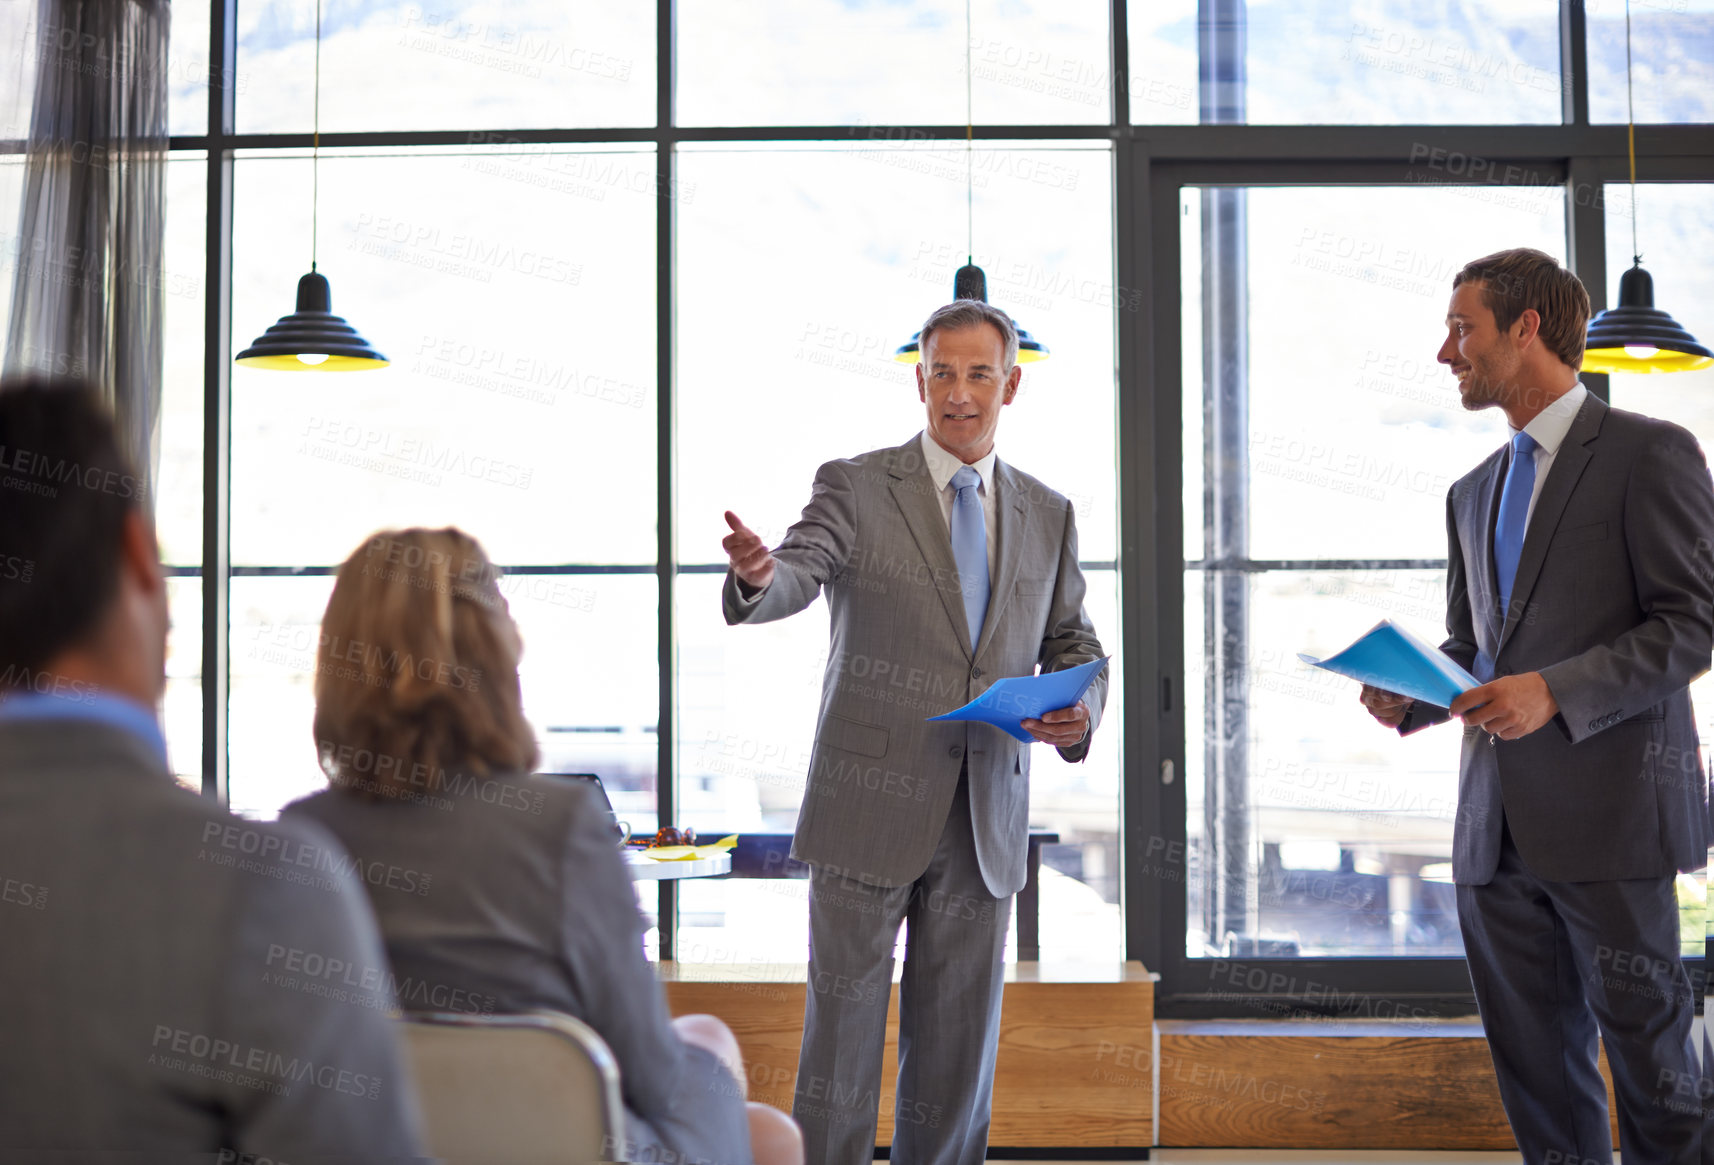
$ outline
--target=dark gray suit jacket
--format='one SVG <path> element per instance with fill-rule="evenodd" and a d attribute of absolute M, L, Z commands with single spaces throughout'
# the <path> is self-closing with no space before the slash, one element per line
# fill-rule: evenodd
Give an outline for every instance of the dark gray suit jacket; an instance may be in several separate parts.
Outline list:
<path fill-rule="evenodd" d="M 249 823 L 176 786 L 152 749 L 122 729 L 99 723 L 54 721 L 0 724 L 0 1001 L 0 1161 L 187 1164 L 266 1157 L 296 1164 L 419 1161 L 416 1103 L 387 1013 L 383 958 L 372 917 L 345 855 L 325 833 L 307 825 Z"/>
<path fill-rule="evenodd" d="M 1709 669 L 1714 632 L 1714 493 L 1702 453 L 1690 433 L 1667 422 L 1612 408 L 1591 394 L 1585 399 L 1543 483 L 1529 523 L 1508 612 L 1499 611 L 1492 547 L 1508 453 L 1504 446 L 1452 486 L 1448 499 L 1449 567 L 1446 653 L 1470 669 L 1481 655 L 1495 662 L 1495 677 L 1537 671 L 1543 676 L 1561 709 L 1550 724 L 1522 739 L 1491 743 L 1487 734 L 1465 729 L 1452 871 L 1456 883 L 1486 884 L 1496 871 L 1503 818 L 1528 869 L 1545 880 L 1588 881 L 1667 876 L 1706 864 L 1708 843 L 1707 784 L 1686 684 Z M 1399 731 L 1410 732 L 1448 718 L 1445 710 L 1415 704 Z"/>
<path fill-rule="evenodd" d="M 626 1159 L 747 1164 L 751 1159 L 746 1115 L 733 1080 L 711 1055 L 676 1038 L 661 986 L 642 949 L 643 921 L 606 807 L 586 784 L 553 778 L 510 776 L 478 781 L 456 773 L 415 803 L 369 802 L 332 790 L 288 805 L 282 819 L 314 821 L 332 833 L 371 870 L 392 875 L 366 879 L 404 1008 L 507 1014 L 543 1008 L 571 1014 L 595 1027 L 618 1060 L 624 1097 L 633 1121 Z"/>
<path fill-rule="evenodd" d="M 926 869 L 941 835 L 962 769 L 967 763 L 970 809 L 983 881 L 996 897 L 1014 893 L 1025 884 L 1031 747 L 990 725 L 925 721 L 974 699 L 1000 678 L 1075 667 L 1105 654 L 1083 609 L 1085 585 L 1078 563 L 1074 512 L 1067 498 L 1001 460 L 995 462 L 996 562 L 986 619 L 978 642 L 972 646 L 945 516 L 917 436 L 903 445 L 825 464 L 817 471 L 810 501 L 775 552 L 776 576 L 766 591 L 746 599 L 729 570 L 722 595 L 727 623 L 766 622 L 796 614 L 825 591 L 831 614 L 831 639 L 811 765 L 792 856 L 883 886 L 907 885 Z M 1087 693 L 1092 737 L 1104 704 L 1108 676 L 1104 670 Z M 1061 754 L 1075 761 L 1086 756 L 1089 738 Z"/>

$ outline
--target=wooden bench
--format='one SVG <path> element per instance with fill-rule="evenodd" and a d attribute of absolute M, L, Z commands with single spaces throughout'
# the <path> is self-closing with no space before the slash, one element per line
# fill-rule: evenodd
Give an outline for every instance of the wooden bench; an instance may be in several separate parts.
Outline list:
<path fill-rule="evenodd" d="M 997 1059 L 990 1144 L 997 1147 L 1134 1149 L 1138 1154 L 1153 1142 L 1153 1087 L 1152 1064 L 1153 978 L 1138 962 L 1116 964 L 1008 964 Z M 690 965 L 666 962 L 658 965 L 673 1015 L 708 1012 L 728 1022 L 741 1044 L 749 1077 L 750 1098 L 790 1111 L 802 1032 L 806 970 L 804 964 Z M 888 1019 L 877 1145 L 890 1145 L 897 1060 L 897 968 Z"/>

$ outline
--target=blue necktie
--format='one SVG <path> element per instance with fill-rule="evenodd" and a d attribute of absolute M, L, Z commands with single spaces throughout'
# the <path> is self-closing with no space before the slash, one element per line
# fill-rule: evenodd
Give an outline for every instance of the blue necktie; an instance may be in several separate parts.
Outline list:
<path fill-rule="evenodd" d="M 971 467 L 965 464 L 952 476 L 951 483 L 956 491 L 950 520 L 952 548 L 964 603 L 973 651 L 980 638 L 990 594 L 984 510 L 978 492 L 981 476 Z"/>
<path fill-rule="evenodd" d="M 1494 557 L 1499 590 L 1501 623 L 1503 628 L 1510 607 L 1510 601 L 1525 537 L 1530 503 L 1536 479 L 1536 468 L 1533 453 L 1540 446 L 1528 433 L 1520 431 L 1513 437 L 1511 462 L 1502 491 L 1494 538 Z"/>

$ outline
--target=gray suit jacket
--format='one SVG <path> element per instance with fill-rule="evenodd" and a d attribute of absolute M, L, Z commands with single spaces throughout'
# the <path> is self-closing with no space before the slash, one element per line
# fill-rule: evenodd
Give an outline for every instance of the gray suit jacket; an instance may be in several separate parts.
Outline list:
<path fill-rule="evenodd" d="M 751 1159 L 746 1118 L 735 1083 L 710 1053 L 686 1044 L 673 1033 L 663 991 L 642 950 L 643 923 L 607 810 L 588 785 L 563 779 L 511 776 L 478 781 L 455 773 L 415 803 L 368 802 L 331 790 L 288 805 L 283 819 L 315 821 L 373 870 L 393 871 L 395 877 L 366 879 L 404 1008 L 503 1014 L 545 1008 L 571 1014 L 593 1026 L 614 1052 L 632 1122 L 624 1159 L 747 1165 Z"/>
<path fill-rule="evenodd" d="M 927 869 L 966 762 L 977 853 L 984 882 L 997 897 L 1015 893 L 1026 881 L 1030 748 L 991 725 L 924 721 L 974 699 L 1000 678 L 1068 668 L 1105 654 L 1083 609 L 1085 583 L 1079 567 L 1073 508 L 1065 497 L 1002 461 L 995 461 L 996 563 L 984 628 L 972 646 L 947 526 L 918 438 L 901 445 L 822 465 L 809 502 L 776 551 L 776 576 L 767 590 L 747 599 L 729 570 L 722 595 L 727 623 L 776 621 L 804 609 L 825 589 L 831 614 L 831 640 L 810 772 L 793 847 L 795 857 L 883 887 L 908 884 Z M 1104 671 L 1087 695 L 1093 733 L 1104 704 L 1107 677 Z M 1088 739 L 1061 754 L 1075 761 L 1087 755 Z"/>
<path fill-rule="evenodd" d="M 1473 670 L 1479 655 L 1495 662 L 1495 677 L 1540 671 L 1561 709 L 1549 725 L 1519 740 L 1491 743 L 1486 733 L 1465 729 L 1452 872 L 1459 883 L 1486 884 L 1496 871 L 1503 818 L 1527 867 L 1544 880 L 1589 881 L 1666 876 L 1706 864 L 1708 843 L 1707 788 L 1687 684 L 1709 669 L 1714 633 L 1714 490 L 1701 452 L 1691 434 L 1673 424 L 1610 407 L 1592 394 L 1583 403 L 1540 489 L 1520 557 L 1509 611 L 1501 612 L 1491 547 L 1507 457 L 1504 446 L 1453 485 L 1448 497 L 1449 563 L 1446 653 Z M 1448 718 L 1445 710 L 1415 704 L 1399 731 L 1410 732 Z"/>
<path fill-rule="evenodd" d="M 0 999 L 7 1001 L 0 1046 L 0 1160 L 184 1164 L 265 1157 L 297 1163 L 420 1161 L 415 1098 L 385 1010 L 392 1004 L 379 977 L 385 966 L 372 917 L 343 851 L 312 826 L 246 822 L 176 785 L 151 750 L 124 730 L 103 724 L 61 721 L 0 724 Z M 335 962 L 366 983 L 326 975 Z"/>

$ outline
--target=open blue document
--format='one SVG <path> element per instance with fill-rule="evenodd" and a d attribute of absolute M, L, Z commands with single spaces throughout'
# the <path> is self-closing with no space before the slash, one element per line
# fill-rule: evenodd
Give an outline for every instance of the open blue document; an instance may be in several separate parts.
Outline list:
<path fill-rule="evenodd" d="M 1445 654 L 1388 620 L 1382 621 L 1344 650 L 1329 658 L 1319 660 L 1301 652 L 1298 657 L 1305 662 L 1360 681 L 1366 684 L 1444 708 L 1462 692 L 1479 685 L 1479 681 Z"/>
<path fill-rule="evenodd" d="M 958 709 L 926 719 L 933 721 L 973 721 L 991 724 L 1027 743 L 1035 739 L 1021 727 L 1021 719 L 1038 718 L 1048 711 L 1075 706 L 1111 657 L 1104 657 L 1076 667 L 1027 677 L 1009 677 L 998 680 L 980 696 Z"/>

